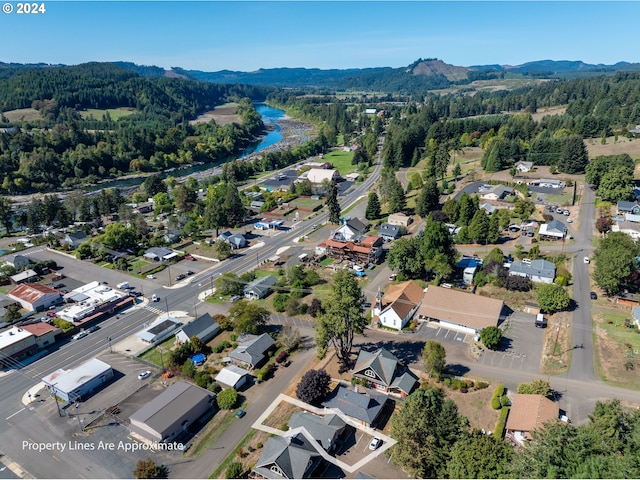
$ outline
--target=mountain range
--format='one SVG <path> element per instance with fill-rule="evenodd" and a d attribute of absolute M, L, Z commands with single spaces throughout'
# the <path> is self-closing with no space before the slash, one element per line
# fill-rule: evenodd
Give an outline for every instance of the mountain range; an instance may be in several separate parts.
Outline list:
<path fill-rule="evenodd" d="M 478 80 L 487 80 L 508 78 L 567 79 L 586 76 L 609 75 L 622 71 L 640 71 L 640 63 L 619 62 L 613 65 L 597 64 L 589 64 L 581 61 L 553 60 L 543 60 L 530 62 L 515 66 L 509 65 L 477 65 L 468 67 L 451 65 L 436 58 L 420 59 L 405 67 L 396 68 L 388 67 L 356 68 L 350 69 L 286 68 L 267 68 L 249 72 L 224 70 L 210 72 L 173 67 L 169 70 L 156 66 L 145 66 L 127 62 L 110 62 L 116 65 L 144 77 L 175 77 L 224 84 L 242 84 L 291 88 L 323 88 L 335 90 L 371 90 L 385 92 L 406 92 L 446 88 L 452 85 L 463 85 Z M 7 78 L 27 69 L 54 67 L 61 65 L 0 63 L 0 78 Z"/>

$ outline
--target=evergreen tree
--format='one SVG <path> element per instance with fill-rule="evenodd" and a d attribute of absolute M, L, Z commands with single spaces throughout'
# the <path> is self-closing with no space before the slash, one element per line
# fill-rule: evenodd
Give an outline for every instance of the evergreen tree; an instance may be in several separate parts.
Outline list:
<path fill-rule="evenodd" d="M 379 218 L 381 213 L 381 208 L 378 196 L 375 192 L 370 192 L 368 198 L 368 203 L 366 209 L 365 218 L 370 221 L 375 220 Z"/>
<path fill-rule="evenodd" d="M 566 138 L 563 145 L 561 158 L 558 164 L 558 168 L 562 173 L 575 174 L 584 173 L 586 167 L 589 162 L 587 149 L 581 136 L 573 135 Z"/>
<path fill-rule="evenodd" d="M 394 183 L 393 183 L 388 205 L 389 213 L 395 213 L 400 212 L 404 210 L 406 206 L 406 198 L 404 190 L 400 181 L 396 179 Z"/>
<path fill-rule="evenodd" d="M 489 232 L 489 218 L 484 210 L 479 209 L 475 213 L 471 222 L 469 226 L 469 236 L 479 243 L 483 243 L 487 241 L 487 239 Z"/>
<path fill-rule="evenodd" d="M 337 198 L 338 194 L 338 190 L 335 182 L 331 181 L 327 187 L 327 196 L 328 218 L 329 223 L 338 224 L 340 223 L 341 209 Z"/>

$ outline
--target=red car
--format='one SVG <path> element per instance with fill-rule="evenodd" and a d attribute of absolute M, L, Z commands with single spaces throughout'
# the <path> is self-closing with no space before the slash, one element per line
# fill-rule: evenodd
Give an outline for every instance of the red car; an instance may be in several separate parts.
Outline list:
<path fill-rule="evenodd" d="M 48 317 L 57 317 L 57 314 L 55 312 L 50 311 L 46 312 L 46 314 Z"/>

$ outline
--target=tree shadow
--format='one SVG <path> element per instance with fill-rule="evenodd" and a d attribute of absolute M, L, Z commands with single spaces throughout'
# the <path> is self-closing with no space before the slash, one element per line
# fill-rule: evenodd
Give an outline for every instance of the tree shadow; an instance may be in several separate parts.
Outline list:
<path fill-rule="evenodd" d="M 394 355 L 405 364 L 415 363 L 421 361 L 422 355 L 422 350 L 424 347 L 424 342 L 416 342 L 388 340 L 383 342 L 368 342 L 360 343 L 356 346 L 363 350 L 372 352 L 380 348 L 384 348 Z"/>
<path fill-rule="evenodd" d="M 459 376 L 463 376 L 471 370 L 468 366 L 460 364 L 446 364 L 442 372 L 447 374 Z"/>

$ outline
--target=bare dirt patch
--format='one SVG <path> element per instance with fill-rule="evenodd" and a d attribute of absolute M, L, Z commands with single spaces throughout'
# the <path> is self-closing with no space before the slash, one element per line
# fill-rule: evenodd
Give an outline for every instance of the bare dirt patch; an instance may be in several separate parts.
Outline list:
<path fill-rule="evenodd" d="M 293 413 L 297 411 L 301 411 L 300 407 L 297 406 L 288 402 L 281 401 L 278 405 L 268 417 L 264 420 L 263 425 L 274 428 L 278 429 L 285 430 L 283 427 L 287 424 Z"/>
<path fill-rule="evenodd" d="M 489 284 L 477 289 L 477 294 L 483 296 L 492 298 L 502 300 L 511 308 L 514 310 L 522 310 L 526 301 L 535 301 L 535 291 L 523 292 L 511 291 Z"/>
<path fill-rule="evenodd" d="M 547 316 L 548 324 L 545 334 L 542 359 L 542 373 L 549 375 L 558 375 L 566 372 L 570 364 L 571 359 L 572 323 L 572 312 L 559 312 L 555 314 Z"/>
<path fill-rule="evenodd" d="M 242 122 L 241 118 L 235 114 L 237 104 L 229 103 L 217 107 L 198 116 L 195 120 L 191 120 L 189 124 L 205 123 L 214 120 L 219 125 L 224 125 L 232 123 L 236 123 L 241 124 Z"/>
<path fill-rule="evenodd" d="M 459 413 L 467 418 L 472 429 L 483 429 L 486 431 L 493 431 L 500 412 L 492 409 L 490 404 L 493 392 L 491 385 L 490 387 L 480 390 L 463 393 L 445 388 L 446 397 L 454 401 L 458 407 Z"/>

